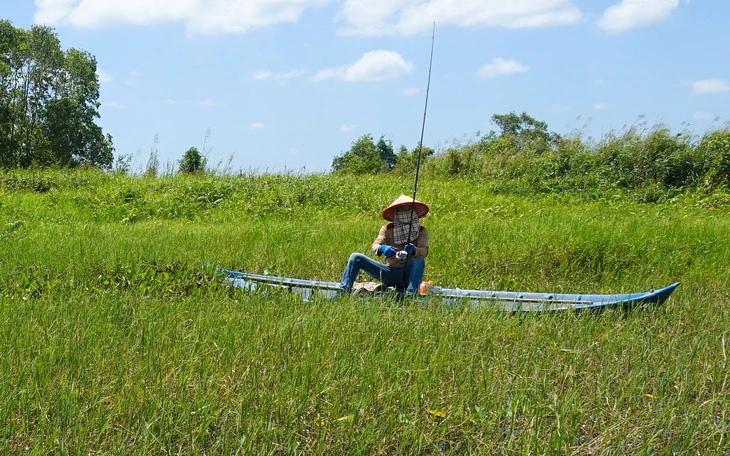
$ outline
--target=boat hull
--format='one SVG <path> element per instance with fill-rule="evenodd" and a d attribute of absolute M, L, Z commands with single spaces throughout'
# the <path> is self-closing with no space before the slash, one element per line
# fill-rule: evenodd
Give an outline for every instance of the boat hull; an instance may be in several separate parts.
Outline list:
<path fill-rule="evenodd" d="M 536 312 L 577 310 L 602 310 L 610 308 L 631 308 L 643 305 L 658 305 L 663 303 L 680 284 L 677 282 L 666 287 L 645 292 L 621 294 L 558 294 L 451 289 L 432 286 L 426 287 L 426 294 L 419 295 L 419 299 L 425 301 L 432 300 L 446 303 L 477 306 L 490 305 L 502 311 L 513 312 Z M 297 294 L 305 300 L 310 300 L 316 297 L 329 298 L 336 297 L 341 290 L 338 282 L 309 280 L 233 271 L 222 269 L 228 280 L 233 286 L 252 291 L 272 287 L 289 291 Z"/>

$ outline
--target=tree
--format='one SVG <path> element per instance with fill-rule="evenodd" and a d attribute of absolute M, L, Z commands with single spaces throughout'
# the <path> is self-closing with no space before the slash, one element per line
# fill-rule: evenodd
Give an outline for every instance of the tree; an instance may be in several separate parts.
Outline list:
<path fill-rule="evenodd" d="M 111 135 L 105 135 L 94 120 L 99 117 L 98 110 L 99 87 L 95 59 L 89 52 L 73 49 L 63 52 L 57 35 L 50 27 L 34 26 L 29 30 L 14 28 L 9 21 L 0 21 L 0 167 L 27 167 L 33 165 L 46 166 L 50 165 L 73 166 L 84 164 L 110 168 L 113 161 L 113 147 Z"/>
<path fill-rule="evenodd" d="M 26 167 L 34 164 L 41 165 L 50 165 L 53 161 L 44 143 L 44 137 L 41 131 L 47 105 L 56 98 L 61 85 L 64 55 L 60 47 L 60 42 L 55 34 L 49 27 L 34 26 L 28 31 L 21 30 L 21 39 L 18 55 L 20 59 L 17 74 L 20 91 L 16 90 L 18 98 L 15 122 L 18 127 L 16 131 L 19 148 L 17 152 L 17 166 Z"/>
<path fill-rule="evenodd" d="M 558 134 L 548 132 L 548 124 L 542 121 L 539 121 L 523 112 L 519 115 L 511 111 L 509 114 L 494 114 L 491 119 L 493 123 L 497 125 L 500 130 L 500 137 L 508 138 L 514 140 L 521 149 L 530 145 L 535 145 L 538 151 L 542 151 L 558 142 L 561 138 Z"/>
<path fill-rule="evenodd" d="M 51 102 L 49 107 L 56 108 L 60 103 L 66 106 L 60 110 L 60 123 L 49 125 L 46 137 L 51 140 L 49 146 L 55 163 L 64 165 L 89 164 L 96 165 L 109 169 L 113 161 L 113 149 L 111 136 L 103 134 L 102 130 L 94 121 L 99 117 L 98 110 L 99 86 L 96 71 L 96 59 L 86 51 L 71 49 L 66 53 L 61 79 L 62 83 L 59 89 L 60 98 Z M 74 132 L 64 143 L 56 140 L 64 129 Z"/>
<path fill-rule="evenodd" d="M 388 171 L 392 170 L 396 166 L 397 158 L 394 152 L 391 140 L 386 140 L 382 134 L 376 146 L 376 149 L 380 158 L 383 167 Z"/>
<path fill-rule="evenodd" d="M 206 160 L 196 147 L 190 147 L 185 153 L 179 163 L 179 172 L 192 174 L 201 172 L 205 169 Z"/>
<path fill-rule="evenodd" d="M 0 167 L 6 168 L 15 166 L 15 153 L 18 148 L 14 133 L 15 126 L 13 101 L 15 92 L 14 87 L 15 76 L 14 72 L 16 56 L 19 46 L 20 34 L 18 30 L 13 27 L 9 21 L 3 20 L 0 23 Z"/>
<path fill-rule="evenodd" d="M 419 148 L 418 146 L 410 151 L 404 146 L 402 145 L 396 158 L 396 163 L 398 168 L 403 171 L 410 171 L 415 170 L 418 162 Z M 428 157 L 434 156 L 435 152 L 434 150 L 428 147 L 424 147 L 420 150 L 421 158 L 421 166 Z"/>
<path fill-rule="evenodd" d="M 353 142 L 349 150 L 338 156 L 333 159 L 332 167 L 334 172 L 339 173 L 364 174 L 371 174 L 390 171 L 395 165 L 396 158 L 390 141 L 386 141 L 382 135 L 376 146 L 371 134 L 366 134 Z"/>

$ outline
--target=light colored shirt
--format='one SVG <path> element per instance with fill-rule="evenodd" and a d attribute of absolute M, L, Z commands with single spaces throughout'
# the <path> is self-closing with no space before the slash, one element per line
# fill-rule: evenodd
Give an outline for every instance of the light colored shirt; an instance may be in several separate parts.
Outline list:
<path fill-rule="evenodd" d="M 371 246 L 372 253 L 377 256 L 381 256 L 380 249 L 380 245 L 388 245 L 392 246 L 397 250 L 402 250 L 406 244 L 394 244 L 393 227 L 393 223 L 389 223 L 381 227 L 378 235 Z M 429 234 L 426 227 L 421 226 L 419 230 L 419 234 L 413 243 L 416 247 L 414 257 L 426 257 L 428 253 L 429 243 Z M 394 268 L 402 268 L 406 265 L 394 256 L 393 257 L 384 259 L 384 263 L 388 266 Z"/>

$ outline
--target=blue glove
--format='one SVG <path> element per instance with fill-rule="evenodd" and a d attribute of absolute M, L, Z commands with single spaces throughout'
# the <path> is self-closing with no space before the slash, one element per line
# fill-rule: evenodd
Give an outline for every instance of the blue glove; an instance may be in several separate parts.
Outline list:
<path fill-rule="evenodd" d="M 412 243 L 410 243 L 406 245 L 403 250 L 409 254 L 410 255 L 414 255 L 416 251 L 416 248 L 414 244 Z"/>
<path fill-rule="evenodd" d="M 390 258 L 396 255 L 396 250 L 393 246 L 382 244 L 379 249 L 380 253 L 384 255 L 388 258 Z"/>

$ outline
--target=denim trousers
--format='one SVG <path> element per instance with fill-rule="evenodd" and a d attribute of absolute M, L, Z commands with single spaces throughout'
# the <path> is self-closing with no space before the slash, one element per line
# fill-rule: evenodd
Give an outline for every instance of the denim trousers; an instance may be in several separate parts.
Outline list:
<path fill-rule="evenodd" d="M 409 259 L 404 268 L 392 268 L 382 263 L 376 261 L 360 253 L 353 253 L 349 259 L 340 284 L 341 287 L 348 292 L 352 290 L 353 285 L 360 271 L 363 271 L 375 279 L 381 281 L 385 286 L 406 287 L 406 294 L 417 294 L 424 274 L 425 266 L 425 259 L 422 257 L 413 257 Z"/>

